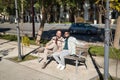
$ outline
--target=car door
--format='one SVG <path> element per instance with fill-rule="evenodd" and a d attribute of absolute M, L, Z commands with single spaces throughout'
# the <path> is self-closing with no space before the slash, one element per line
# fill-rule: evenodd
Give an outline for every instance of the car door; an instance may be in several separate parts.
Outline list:
<path fill-rule="evenodd" d="M 72 28 L 72 29 L 74 33 L 78 33 L 79 31 L 79 24 L 77 23 L 75 23 L 73 27 Z"/>
<path fill-rule="evenodd" d="M 85 28 L 84 24 L 80 23 L 79 26 L 78 31 L 79 29 L 79 33 L 85 33 L 86 29 L 85 31 L 86 26 Z"/>
<path fill-rule="evenodd" d="M 92 29 L 93 27 L 89 24 L 85 24 L 86 28 L 86 32 L 87 34 L 91 34 L 93 30 Z"/>

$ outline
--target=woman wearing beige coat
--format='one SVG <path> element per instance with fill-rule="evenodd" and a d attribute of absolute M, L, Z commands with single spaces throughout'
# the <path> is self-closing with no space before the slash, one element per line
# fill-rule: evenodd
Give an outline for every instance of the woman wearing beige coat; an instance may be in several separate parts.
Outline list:
<path fill-rule="evenodd" d="M 47 62 L 47 56 L 51 53 L 58 52 L 62 50 L 62 46 L 64 39 L 61 35 L 62 35 L 62 33 L 59 29 L 56 33 L 56 36 L 52 37 L 52 38 L 46 45 L 44 49 L 44 54 L 42 62 L 43 62 L 42 68 L 43 70 L 46 66 Z"/>

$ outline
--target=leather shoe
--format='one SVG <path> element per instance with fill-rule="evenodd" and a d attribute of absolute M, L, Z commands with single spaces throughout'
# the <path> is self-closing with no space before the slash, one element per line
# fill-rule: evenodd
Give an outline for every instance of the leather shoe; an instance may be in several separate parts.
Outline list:
<path fill-rule="evenodd" d="M 47 66 L 46 62 L 44 62 L 42 66 L 42 70 L 43 69 Z"/>

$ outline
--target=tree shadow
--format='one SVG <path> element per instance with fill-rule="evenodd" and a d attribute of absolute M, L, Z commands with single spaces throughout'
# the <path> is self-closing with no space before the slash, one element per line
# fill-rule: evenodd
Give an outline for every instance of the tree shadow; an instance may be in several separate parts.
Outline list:
<path fill-rule="evenodd" d="M 0 32 L 5 33 L 7 31 L 12 30 L 9 28 L 0 28 Z"/>
<path fill-rule="evenodd" d="M 9 52 L 15 49 L 15 47 L 11 48 L 2 50 L 0 50 L 0 54 L 4 55 L 2 56 L 7 56 Z"/>
<path fill-rule="evenodd" d="M 93 56 L 90 52 L 90 47 L 88 51 L 88 52 L 92 61 L 93 64 L 98 74 L 98 76 L 94 77 L 95 79 L 96 80 L 99 76 L 99 80 L 104 80 L 104 74 L 101 73 L 99 69 L 100 68 L 104 68 L 98 64 L 93 57 Z M 120 79 L 115 79 L 114 77 L 110 75 L 110 72 L 109 75 L 108 79 L 111 80 L 118 80 Z M 93 80 L 94 80 L 94 79 L 90 79 Z"/>
<path fill-rule="evenodd" d="M 90 47 L 88 51 L 88 52 L 92 61 L 93 64 L 98 74 L 100 80 L 104 80 L 103 77 L 103 76 L 99 69 L 100 67 L 100 66 L 95 60 L 90 52 Z"/>
<path fill-rule="evenodd" d="M 39 48 L 41 47 L 39 47 L 29 52 L 25 55 L 22 56 L 22 60 L 23 59 L 27 56 L 32 53 L 37 53 Z"/>
<path fill-rule="evenodd" d="M 7 42 L 0 43 L 0 45 L 4 45 L 3 44 L 11 42 L 12 41 L 5 41 Z"/>
<path fill-rule="evenodd" d="M 46 62 L 45 69 L 47 66 L 48 65 L 53 61 L 55 61 L 53 57 L 48 56 L 47 59 L 49 61 Z"/>
<path fill-rule="evenodd" d="M 47 56 L 47 60 L 48 60 L 46 63 L 45 68 L 53 61 L 55 61 L 58 65 L 58 62 L 54 59 L 52 55 L 48 55 L 50 56 Z M 69 59 L 65 59 L 65 65 L 70 64 L 68 65 L 76 66 L 76 61 L 74 60 Z M 87 66 L 86 63 L 84 63 L 80 61 L 78 61 L 78 66 L 85 66 L 87 70 Z M 42 62 L 42 59 L 41 60 Z"/>

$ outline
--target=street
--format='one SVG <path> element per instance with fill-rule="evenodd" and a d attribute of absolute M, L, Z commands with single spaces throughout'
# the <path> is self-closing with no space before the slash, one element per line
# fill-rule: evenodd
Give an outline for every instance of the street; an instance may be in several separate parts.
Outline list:
<path fill-rule="evenodd" d="M 68 30 L 71 24 L 59 24 L 53 23 L 55 24 L 50 24 L 46 23 L 44 28 L 44 32 L 43 33 L 42 38 L 46 39 L 50 39 L 53 35 L 54 36 L 57 29 L 61 29 L 64 33 L 65 30 Z M 72 36 L 74 36 L 78 39 L 83 41 L 92 42 L 103 42 L 104 38 L 104 31 L 103 30 L 99 32 L 100 33 L 96 35 L 92 35 L 78 34 L 72 34 Z M 0 32 L 3 33 L 16 34 L 16 25 L 14 22 L 13 24 L 7 23 L 2 23 L 4 24 L 0 24 Z M 22 24 L 19 24 L 21 32 L 21 34 L 28 34 L 31 38 L 32 34 L 32 23 L 24 23 L 22 27 Z M 36 35 L 39 28 L 40 24 L 41 23 L 35 23 L 35 33 Z M 104 26 L 106 25 L 102 24 L 101 25 L 95 24 L 97 25 L 93 25 L 99 28 L 100 29 L 104 29 Z M 114 30 L 115 28 L 115 26 L 117 25 L 111 25 Z"/>
<path fill-rule="evenodd" d="M 44 31 L 52 30 L 61 29 L 68 29 L 70 26 L 70 24 L 47 24 L 46 22 L 44 29 Z M 13 32 L 11 31 L 16 32 L 16 25 L 14 22 L 13 24 L 7 23 L 2 23 L 4 24 L 0 24 L 0 28 L 4 29 L 5 32 L 11 33 Z M 29 32 L 32 32 L 32 23 L 23 23 L 23 27 L 22 24 L 20 23 L 19 25 L 22 32 L 22 29 L 25 33 Z M 41 23 L 35 23 L 35 32 L 37 32 L 39 28 L 40 24 Z M 2 31 L 0 30 L 0 32 L 4 32 Z"/>
<path fill-rule="evenodd" d="M 61 29 L 69 29 L 69 28 L 71 24 L 65 24 L 61 23 L 59 24 L 55 23 L 51 23 L 51 24 L 46 23 L 44 29 L 44 31 L 52 30 Z M 12 33 L 12 31 L 16 32 L 16 25 L 14 22 L 13 24 L 7 23 L 2 23 L 4 24 L 0 24 L 0 32 L 5 32 L 3 31 L 8 32 Z M 25 32 L 31 32 L 32 30 L 32 23 L 23 23 L 23 27 L 21 23 L 19 23 L 19 24 L 21 31 L 23 30 Z M 93 25 L 99 28 L 104 28 L 105 25 L 103 24 L 90 24 Z M 35 32 L 37 32 L 39 28 L 40 24 L 41 23 L 35 23 Z M 115 26 L 115 24 L 110 26 L 113 28 L 114 30 L 116 25 Z M 1 30 L 2 28 L 3 30 L 4 31 Z"/>

